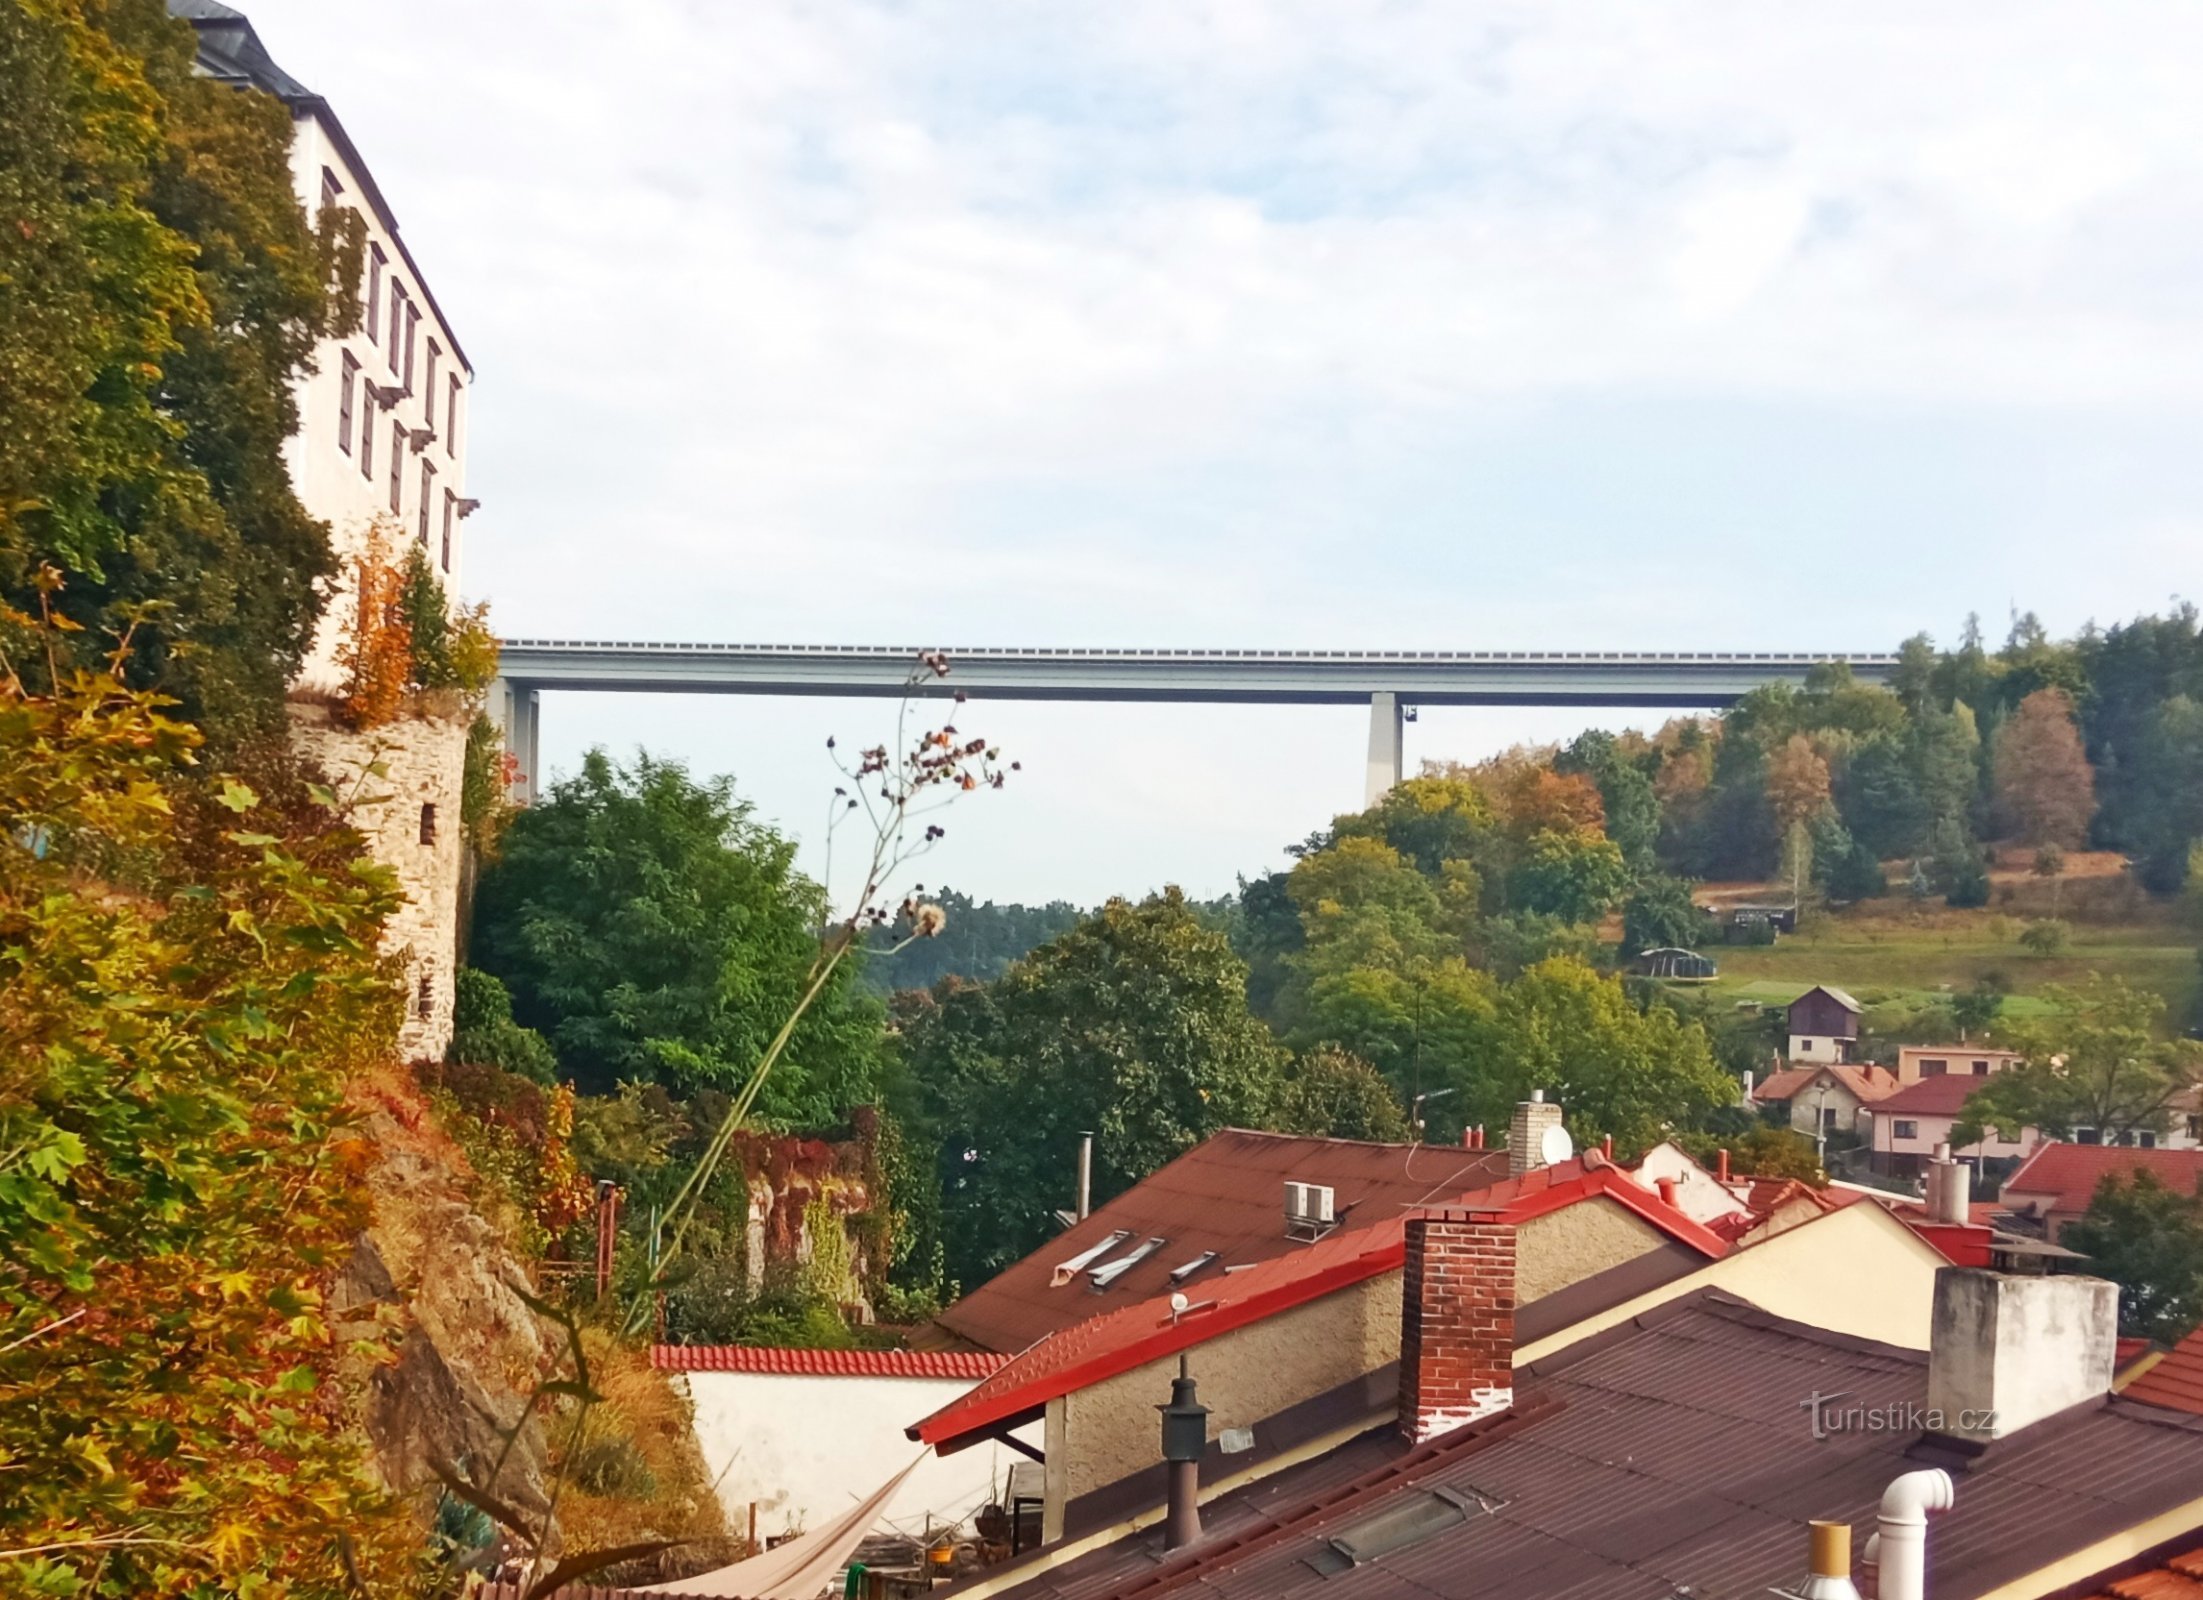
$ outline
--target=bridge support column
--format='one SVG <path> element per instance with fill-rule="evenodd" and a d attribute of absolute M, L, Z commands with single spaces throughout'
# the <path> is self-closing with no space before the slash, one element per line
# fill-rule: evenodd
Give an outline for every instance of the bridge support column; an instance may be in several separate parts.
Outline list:
<path fill-rule="evenodd" d="M 493 703 L 499 707 L 506 751 L 513 756 L 519 770 L 508 798 L 519 804 L 531 803 L 538 796 L 540 748 L 540 692 L 532 687 L 501 679 L 493 693 Z"/>
<path fill-rule="evenodd" d="M 1365 793 L 1365 805 L 1375 807 L 1404 776 L 1403 713 L 1395 693 L 1380 692 L 1372 696 Z"/>

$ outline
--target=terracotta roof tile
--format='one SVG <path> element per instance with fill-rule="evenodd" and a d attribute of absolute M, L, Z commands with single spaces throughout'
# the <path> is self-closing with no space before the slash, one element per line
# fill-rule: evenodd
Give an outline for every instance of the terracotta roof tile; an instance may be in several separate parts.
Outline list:
<path fill-rule="evenodd" d="M 1894 1092 L 1873 1105 L 1873 1113 L 1878 1116 L 1912 1115 L 1955 1116 L 1961 1112 L 1966 1101 L 1989 1082 L 1987 1078 L 1968 1075 L 1943 1075 L 1923 1078 Z"/>
<path fill-rule="evenodd" d="M 2203 1328 L 2199 1328 L 2182 1340 L 2128 1384 L 2122 1392 L 2131 1399 L 2203 1416 Z"/>
<path fill-rule="evenodd" d="M 1186 1285 L 1192 1295 L 1229 1265 L 1247 1265 L 1300 1252 L 1306 1245 L 1286 1235 L 1283 1185 L 1289 1180 L 1331 1186 L 1345 1226 L 1357 1228 L 1398 1217 L 1416 1206 L 1456 1197 L 1506 1177 L 1507 1152 L 1291 1136 L 1232 1129 L 1210 1137 L 942 1311 L 938 1326 L 983 1349 L 1013 1353 L 1113 1306 L 1136 1302 L 1168 1290 L 1170 1272 L 1213 1250 L 1217 1256 Z M 1112 1257 L 1155 1237 L 1168 1242 L 1097 1295 L 1082 1276 L 1055 1288 L 1055 1266 L 1120 1232 L 1127 1235 Z M 1064 1200 L 1070 1199 L 1067 1166 Z"/>
<path fill-rule="evenodd" d="M 2089 1600 L 2203 1600 L 2203 1547 L 2172 1558 L 2160 1566 L 2103 1584 Z"/>
<path fill-rule="evenodd" d="M 2085 1210 L 2102 1178 L 2110 1173 L 2129 1178 L 2135 1171 L 2148 1170 L 2169 1187 L 2187 1194 L 2203 1189 L 2203 1149 L 2155 1149 L 2056 1142 L 2039 1146 L 2006 1180 L 2001 1193 L 2007 1197 L 2050 1195 L 2049 1209 L 2076 1212 Z"/>
<path fill-rule="evenodd" d="M 987 1352 L 884 1350 L 841 1350 L 768 1347 L 654 1345 L 651 1364 L 662 1371 L 719 1372 L 798 1376 L 985 1380 L 1010 1358 Z"/>

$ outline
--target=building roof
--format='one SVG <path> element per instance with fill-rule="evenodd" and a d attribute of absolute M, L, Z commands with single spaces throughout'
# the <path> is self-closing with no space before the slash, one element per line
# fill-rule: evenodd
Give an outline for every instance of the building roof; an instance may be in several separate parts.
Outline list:
<path fill-rule="evenodd" d="M 473 370 L 453 326 L 406 245 L 393 212 L 369 168 L 327 100 L 312 91 L 280 67 L 264 47 L 248 17 L 218 0 L 166 0 L 168 15 L 192 24 L 196 38 L 198 71 L 218 81 L 270 93 L 298 115 L 310 115 L 322 124 L 412 276 L 412 280 L 451 342 L 452 353 L 471 378 Z"/>
<path fill-rule="evenodd" d="M 949 1351 L 916 1351 L 896 1349 L 846 1350 L 768 1347 L 660 1345 L 652 1347 L 651 1364 L 662 1371 L 715 1372 L 792 1376 L 983 1380 L 997 1370 L 1010 1358 L 989 1352 Z"/>
<path fill-rule="evenodd" d="M 1403 1266 L 1406 1213 L 1367 1226 L 1337 1233 L 1245 1270 L 1197 1283 L 1185 1291 L 1192 1304 L 1184 1314 L 1172 1312 L 1168 1292 L 1099 1315 L 1037 1343 L 969 1392 L 906 1430 L 922 1443 L 947 1446 L 1031 1417 L 1053 1399 Z M 1727 1242 L 1661 1201 L 1617 1167 L 1570 1161 L 1474 1193 L 1469 1203 L 1496 1209 L 1507 1220 L 1521 1222 L 1584 1200 L 1609 1197 L 1707 1258 L 1726 1254 Z"/>
<path fill-rule="evenodd" d="M 1284 1186 L 1288 1180 L 1332 1186 L 1343 1228 L 1397 1218 L 1416 1206 L 1455 1199 L 1507 1176 L 1506 1151 L 1348 1141 L 1228 1129 L 1204 1141 L 948 1307 L 935 1319 L 942 1329 L 983 1349 L 1012 1354 L 1107 1309 L 1168 1291 L 1170 1272 L 1211 1251 L 1216 1257 L 1184 1284 L 1194 1298 L 1227 1267 L 1256 1263 L 1308 1248 L 1285 1233 Z M 1153 1237 L 1166 1244 L 1096 1294 L 1082 1273 L 1055 1287 L 1056 1267 L 1121 1231 L 1127 1238 L 1100 1262 L 1115 1259 Z"/>
<path fill-rule="evenodd" d="M 2203 1415 L 2203 1328 L 2198 1328 L 2169 1350 L 2143 1368 L 2121 1391 L 2130 1399 Z"/>
<path fill-rule="evenodd" d="M 1871 1109 L 1876 1116 L 1898 1115 L 1959 1116 L 1967 1100 L 1989 1081 L 1984 1077 L 1949 1074 L 1922 1078 L 1879 1100 Z"/>
<path fill-rule="evenodd" d="M 1789 1005 L 1794 1006 L 1816 994 L 1824 994 L 1838 1002 L 1845 1009 L 1855 1014 L 1862 1013 L 1864 1009 L 1858 1001 L 1847 992 L 1839 988 L 1825 984 L 1815 986 L 1793 1000 Z"/>
<path fill-rule="evenodd" d="M 2154 1567 L 2107 1582 L 2087 1600 L 2203 1600 L 2203 1546 L 2171 1557 Z"/>
<path fill-rule="evenodd" d="M 2203 1190 L 2203 1149 L 2158 1149 L 2056 1142 L 2039 1145 L 2006 1180 L 2001 1191 L 2008 1206 L 2013 1196 L 2050 1196 L 2046 1210 L 2085 1211 L 2103 1177 L 2114 1174 L 2129 1180 L 2135 1172 L 2148 1170 L 2168 1187 L 2186 1194 Z"/>
<path fill-rule="evenodd" d="M 1831 1063 L 1788 1068 L 1770 1074 L 1753 1092 L 1754 1101 L 1776 1102 L 1789 1100 L 1825 1075 L 1832 1076 L 1863 1102 L 1875 1103 L 1898 1091 L 1899 1084 L 1895 1074 L 1880 1066 L 1870 1064 Z"/>
<path fill-rule="evenodd" d="M 1805 1568 L 1809 1519 L 1845 1519 L 1861 1549 L 1888 1481 L 1920 1464 L 1910 1432 L 1835 1428 L 1816 1442 L 1803 1401 L 1815 1390 L 1853 1408 L 1924 1406 L 1926 1356 L 1777 1319 L 1719 1291 L 1701 1290 L 1518 1371 L 1514 1410 L 1409 1449 L 1387 1428 L 1203 1506 L 1204 1540 L 1166 1560 L 1153 1529 L 1120 1539 L 998 1592 L 1018 1600 L 1092 1600 L 1197 1591 L 1205 1600 L 1385 1600 L 1407 1592 L 1440 1600 L 1519 1600 L 1596 1595 L 1603 1600 L 1666 1600 L 1680 1592 L 1726 1600 L 1795 1584 Z M 1936 1600 L 1970 1600 L 2203 1495 L 2203 1419 L 2110 1397 L 2073 1408 L 1988 1447 L 1960 1477 L 1955 1509 L 1936 1518 L 1928 1534 Z M 1335 1541 L 1360 1541 L 1360 1563 L 1342 1561 Z"/>

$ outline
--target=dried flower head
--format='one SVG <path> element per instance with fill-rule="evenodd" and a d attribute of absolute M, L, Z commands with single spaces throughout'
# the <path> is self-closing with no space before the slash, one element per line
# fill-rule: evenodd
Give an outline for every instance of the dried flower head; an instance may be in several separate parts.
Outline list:
<path fill-rule="evenodd" d="M 916 906 L 911 918 L 912 929 L 915 936 L 925 938 L 937 937 L 943 930 L 947 921 L 945 909 L 937 903 L 928 902 Z"/>

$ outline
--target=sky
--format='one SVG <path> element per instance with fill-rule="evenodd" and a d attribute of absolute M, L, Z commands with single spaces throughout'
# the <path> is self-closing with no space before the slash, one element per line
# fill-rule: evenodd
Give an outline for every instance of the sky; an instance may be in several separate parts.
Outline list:
<path fill-rule="evenodd" d="M 1823 8 L 1686 0 L 1542 4 L 1111 0 L 1111 4 L 465 0 L 241 0 L 277 61 L 332 102 L 372 168 L 474 367 L 465 584 L 508 636 L 837 643 L 1465 649 L 1875 649 L 2032 609 L 2059 633 L 2195 595 L 2203 522 L 2203 9 L 2156 0 L 1869 0 Z M 1012 787 L 959 804 L 924 875 L 986 898 L 1091 902 L 1173 883 L 1212 896 L 1359 801 L 1367 717 L 1350 709 L 972 705 L 961 720 L 1023 763 Z M 762 816 L 814 846 L 835 778 L 823 742 L 883 736 L 888 702 L 562 696 L 546 699 L 543 756 L 553 778 L 595 743 L 731 773 Z M 1645 720 L 1645 712 L 1427 710 L 1408 731 L 1410 764 Z"/>

